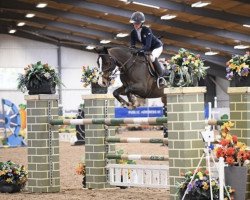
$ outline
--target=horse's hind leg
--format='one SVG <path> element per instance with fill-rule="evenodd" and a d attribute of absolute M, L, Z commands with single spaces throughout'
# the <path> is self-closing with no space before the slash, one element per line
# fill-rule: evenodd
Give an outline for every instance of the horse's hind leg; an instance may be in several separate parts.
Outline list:
<path fill-rule="evenodd" d="M 125 89 L 122 85 L 122 87 L 118 88 L 117 89 L 113 91 L 113 96 L 120 102 L 123 107 L 129 107 L 130 105 L 128 102 L 123 99 L 120 95 L 126 95 L 125 93 Z"/>

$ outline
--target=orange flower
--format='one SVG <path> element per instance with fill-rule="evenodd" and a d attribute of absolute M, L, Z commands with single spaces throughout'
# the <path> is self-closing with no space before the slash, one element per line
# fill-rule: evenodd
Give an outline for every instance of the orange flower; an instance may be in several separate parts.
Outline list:
<path fill-rule="evenodd" d="M 229 147 L 226 152 L 226 155 L 231 156 L 233 156 L 235 153 L 235 149 L 233 147 Z"/>
<path fill-rule="evenodd" d="M 219 157 L 224 157 L 225 156 L 225 152 L 222 148 L 218 148 L 216 151 L 216 156 Z"/>
<path fill-rule="evenodd" d="M 238 140 L 238 137 L 235 135 L 233 135 L 232 138 L 234 144 L 237 144 Z"/>
<path fill-rule="evenodd" d="M 234 159 L 233 157 L 229 156 L 230 157 L 226 157 L 226 161 L 229 165 L 233 165 L 235 160 Z"/>
<path fill-rule="evenodd" d="M 83 163 L 78 163 L 75 169 L 76 173 L 79 175 L 83 175 L 84 171 L 85 171 L 85 167 Z"/>
<path fill-rule="evenodd" d="M 226 139 L 225 139 L 221 141 L 220 144 L 225 147 L 226 146 L 228 145 L 230 141 Z"/>

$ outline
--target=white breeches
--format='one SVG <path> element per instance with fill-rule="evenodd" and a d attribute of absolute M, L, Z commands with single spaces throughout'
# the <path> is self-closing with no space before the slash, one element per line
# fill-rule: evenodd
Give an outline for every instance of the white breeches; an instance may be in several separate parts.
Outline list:
<path fill-rule="evenodd" d="M 154 62 L 156 57 L 157 59 L 161 54 L 163 50 L 163 46 L 162 46 L 160 47 L 159 47 L 153 50 L 151 53 L 150 57 L 152 62 Z"/>

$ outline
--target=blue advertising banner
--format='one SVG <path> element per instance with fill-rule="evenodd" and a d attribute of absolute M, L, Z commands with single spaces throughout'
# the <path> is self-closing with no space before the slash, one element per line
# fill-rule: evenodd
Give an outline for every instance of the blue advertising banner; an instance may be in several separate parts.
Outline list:
<path fill-rule="evenodd" d="M 162 117 L 163 115 L 163 108 L 161 107 L 139 107 L 133 110 L 130 110 L 126 108 L 115 108 L 115 118 L 128 118 L 145 117 Z"/>

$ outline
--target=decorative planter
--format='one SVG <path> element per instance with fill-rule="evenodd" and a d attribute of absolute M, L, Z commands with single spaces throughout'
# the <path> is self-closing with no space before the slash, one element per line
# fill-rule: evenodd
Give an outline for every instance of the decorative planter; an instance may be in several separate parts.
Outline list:
<path fill-rule="evenodd" d="M 21 192 L 19 191 L 23 188 L 21 187 L 23 186 L 14 184 L 6 183 L 0 183 L 0 192 L 3 193 L 12 193 Z"/>
<path fill-rule="evenodd" d="M 235 76 L 235 78 L 234 76 L 231 82 L 230 81 L 230 86 L 233 87 L 250 87 L 250 76 L 241 76 L 243 77 L 239 76 Z"/>
<path fill-rule="evenodd" d="M 108 89 L 106 88 L 108 87 L 102 87 L 97 83 L 91 83 L 91 93 L 94 94 L 107 94 Z"/>
<path fill-rule="evenodd" d="M 43 81 L 39 87 L 35 86 L 36 87 L 27 86 L 28 92 L 29 90 L 28 94 L 30 95 L 41 94 L 54 94 L 56 93 L 55 86 L 56 88 L 56 84 L 51 82 L 52 81 Z"/>
<path fill-rule="evenodd" d="M 247 173 L 247 167 L 233 166 L 227 166 L 229 167 L 225 167 L 225 184 L 231 186 L 235 191 L 233 194 L 234 200 L 245 200 L 246 194 Z"/>
<path fill-rule="evenodd" d="M 197 193 L 193 194 L 186 194 L 185 198 L 183 199 L 186 200 L 210 200 L 211 198 L 210 197 L 206 197 Z M 179 196 L 179 200 L 182 200 L 182 198 L 184 194 L 184 192 L 180 194 L 182 195 Z M 217 199 L 219 198 L 215 198 L 214 196 L 214 200 Z"/>

